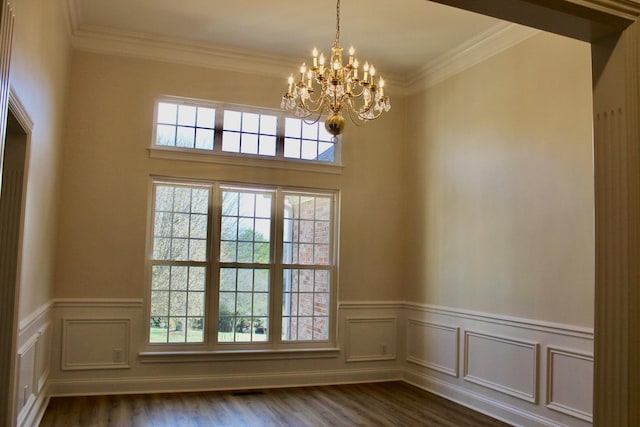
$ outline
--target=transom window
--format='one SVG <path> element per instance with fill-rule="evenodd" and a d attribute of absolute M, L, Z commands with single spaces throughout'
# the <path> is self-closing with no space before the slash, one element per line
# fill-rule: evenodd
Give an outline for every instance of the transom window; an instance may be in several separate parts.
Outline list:
<path fill-rule="evenodd" d="M 150 274 L 149 343 L 153 345 L 207 345 L 213 348 L 224 346 L 285 347 L 315 344 L 324 346 L 334 341 L 336 265 L 335 261 L 336 193 L 329 191 L 218 183 L 158 179 L 153 181 L 153 215 L 149 264 Z"/>
<path fill-rule="evenodd" d="M 152 149 L 177 152 L 196 152 L 202 155 L 217 155 L 238 156 L 262 159 L 292 161 L 332 165 L 340 163 L 340 140 L 335 138 L 326 131 L 323 120 L 312 122 L 287 116 L 279 110 L 167 97 L 157 101 Z"/>

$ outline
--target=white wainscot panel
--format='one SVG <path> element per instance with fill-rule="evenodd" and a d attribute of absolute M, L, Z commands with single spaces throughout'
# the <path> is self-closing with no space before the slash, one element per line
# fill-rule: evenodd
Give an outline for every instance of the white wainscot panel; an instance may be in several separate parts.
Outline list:
<path fill-rule="evenodd" d="M 396 317 L 369 317 L 365 318 L 348 318 L 346 332 L 346 362 L 363 361 L 386 360 L 392 360 L 396 358 Z"/>
<path fill-rule="evenodd" d="M 129 368 L 129 362 L 131 327 L 131 318 L 107 318 L 95 319 L 65 318 L 62 322 L 62 356 L 61 369 L 66 370 L 116 369 Z"/>
<path fill-rule="evenodd" d="M 459 328 L 457 327 L 428 322 L 410 318 L 407 321 L 407 361 L 438 371 L 439 371 L 458 378 L 459 344 Z"/>
<path fill-rule="evenodd" d="M 593 356 L 572 351 L 549 347 L 547 351 L 547 407 L 552 409 L 592 423 L 593 375 Z"/>
<path fill-rule="evenodd" d="M 486 387 L 533 403 L 537 403 L 537 396 L 538 344 L 475 332 L 465 331 L 465 348 L 464 379 Z"/>
<path fill-rule="evenodd" d="M 18 418 L 19 422 L 24 418 L 35 401 L 35 393 L 36 359 L 36 352 L 38 336 L 34 335 L 18 350 L 18 377 L 16 394 Z"/>
<path fill-rule="evenodd" d="M 51 346 L 52 339 L 50 323 L 46 323 L 39 331 L 39 336 L 36 347 L 37 347 L 36 356 L 36 380 L 37 394 L 39 394 L 45 384 L 50 372 Z"/>

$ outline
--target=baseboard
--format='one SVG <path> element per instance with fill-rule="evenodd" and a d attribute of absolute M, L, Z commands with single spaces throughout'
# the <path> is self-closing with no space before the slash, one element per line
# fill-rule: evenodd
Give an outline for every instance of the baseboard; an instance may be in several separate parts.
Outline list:
<path fill-rule="evenodd" d="M 92 379 L 51 379 L 49 386 L 49 396 L 60 396 L 122 394 L 167 392 L 234 390 L 261 388 L 271 388 L 296 387 L 371 382 L 402 380 L 402 371 L 397 368 L 371 368 L 369 369 L 358 369 L 304 372 L 284 372 L 236 375 L 238 374 L 224 375 L 166 377 L 145 377 L 135 378 L 131 377 Z"/>
<path fill-rule="evenodd" d="M 48 387 L 48 382 L 45 383 L 41 391 L 34 399 L 32 404 L 27 408 L 23 408 L 23 410 L 20 414 L 17 421 L 17 427 L 31 427 L 39 425 L 46 411 L 50 398 Z"/>
<path fill-rule="evenodd" d="M 503 402 L 492 399 L 486 395 L 479 394 L 467 389 L 411 369 L 405 368 L 403 371 L 403 381 L 479 412 L 492 417 L 516 426 L 529 427 L 562 427 L 563 425 L 552 420 L 507 404 Z"/>

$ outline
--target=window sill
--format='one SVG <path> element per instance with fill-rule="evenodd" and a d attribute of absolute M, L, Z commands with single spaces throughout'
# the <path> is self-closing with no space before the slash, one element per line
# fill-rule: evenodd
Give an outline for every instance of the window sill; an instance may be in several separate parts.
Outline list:
<path fill-rule="evenodd" d="M 241 166 L 291 170 L 335 174 L 341 174 L 343 169 L 343 165 L 292 159 L 287 160 L 245 155 L 223 154 L 213 153 L 207 150 L 186 150 L 178 148 L 170 148 L 148 147 L 150 158 L 201 162 Z"/>
<path fill-rule="evenodd" d="M 329 348 L 295 349 L 269 350 L 230 350 L 204 351 L 144 351 L 139 353 L 139 359 L 141 363 L 169 363 L 192 362 L 227 361 L 253 361 L 276 360 L 303 359 L 334 358 L 339 357 L 340 349 L 335 347 Z"/>

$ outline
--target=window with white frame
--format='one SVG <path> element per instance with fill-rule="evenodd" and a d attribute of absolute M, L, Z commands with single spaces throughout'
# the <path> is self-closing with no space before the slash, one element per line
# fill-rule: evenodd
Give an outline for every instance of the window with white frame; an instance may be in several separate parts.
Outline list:
<path fill-rule="evenodd" d="M 152 152 L 196 152 L 201 155 L 210 154 L 209 159 L 215 159 L 216 155 L 227 156 L 240 156 L 261 159 L 293 161 L 331 165 L 340 165 L 340 136 L 336 139 L 326 131 L 323 120 L 311 121 L 286 116 L 282 111 L 263 108 L 234 105 L 215 102 L 166 97 L 159 100 L 156 107 Z"/>
<path fill-rule="evenodd" d="M 148 341 L 150 345 L 204 345 L 212 349 L 327 346 L 335 340 L 336 220 L 336 205 L 337 193 L 333 191 L 167 179 L 153 179 L 153 186 L 149 270 L 150 292 Z"/>

